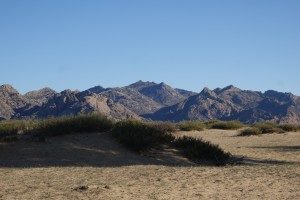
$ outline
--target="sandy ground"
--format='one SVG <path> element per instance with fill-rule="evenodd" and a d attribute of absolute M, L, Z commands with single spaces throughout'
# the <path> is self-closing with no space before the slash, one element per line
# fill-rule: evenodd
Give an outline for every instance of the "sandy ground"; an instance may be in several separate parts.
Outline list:
<path fill-rule="evenodd" d="M 270 134 L 261 136 L 241 137 L 235 137 L 236 131 L 209 130 L 201 132 L 183 132 L 177 134 L 203 138 L 217 144 L 234 155 L 244 156 L 246 164 L 226 167 L 198 166 L 181 157 L 180 152 L 170 149 L 160 154 L 156 151 L 150 156 L 141 156 L 127 150 L 112 139 L 108 133 L 103 133 L 80 135 L 73 135 L 49 138 L 46 143 L 34 142 L 22 142 L 6 144 L 0 144 L 0 199 L 273 199 L 300 199 L 300 133 Z"/>

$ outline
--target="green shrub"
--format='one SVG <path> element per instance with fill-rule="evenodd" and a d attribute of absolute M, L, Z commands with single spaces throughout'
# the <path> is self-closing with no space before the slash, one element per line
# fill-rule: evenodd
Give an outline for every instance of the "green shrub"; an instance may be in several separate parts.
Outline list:
<path fill-rule="evenodd" d="M 230 153 L 227 153 L 222 150 L 219 146 L 211 143 L 207 141 L 203 141 L 202 138 L 196 139 L 198 138 L 196 138 L 185 136 L 181 137 L 179 137 L 174 140 L 173 144 L 177 147 L 184 149 L 185 152 L 187 157 L 194 160 L 207 160 L 212 161 L 218 165 L 224 165 L 229 158 L 231 157 Z"/>
<path fill-rule="evenodd" d="M 275 123 L 271 122 L 264 122 L 262 123 L 257 123 L 253 125 L 253 127 L 258 128 L 263 134 L 268 133 L 272 133 L 281 132 L 281 131 L 278 127 L 277 129 L 277 125 Z"/>
<path fill-rule="evenodd" d="M 240 131 L 239 136 L 247 136 L 254 135 L 258 135 L 262 134 L 262 131 L 259 129 L 255 127 L 249 127 L 251 128 L 247 128 L 245 129 Z"/>
<path fill-rule="evenodd" d="M 148 123 L 140 121 L 134 120 L 128 120 L 126 121 L 122 121 L 117 123 L 114 127 L 112 133 L 115 138 L 121 143 L 128 147 L 128 148 L 132 149 L 136 151 L 141 151 L 158 144 L 169 143 L 175 138 L 171 133 L 174 130 L 169 126 L 163 123 Z"/>
<path fill-rule="evenodd" d="M 291 124 L 280 124 L 277 126 L 280 130 L 281 129 L 286 132 L 296 132 L 298 129 L 297 125 Z"/>
<path fill-rule="evenodd" d="M 237 121 L 215 121 L 209 124 L 208 125 L 210 129 L 214 129 L 231 130 L 235 130 L 243 127 L 244 126 L 241 122 Z"/>
<path fill-rule="evenodd" d="M 203 122 L 197 121 L 183 121 L 185 122 L 180 122 L 178 125 L 179 129 L 183 131 L 192 131 L 194 130 L 199 131 L 203 131 L 205 127 L 205 124 L 201 123 Z"/>

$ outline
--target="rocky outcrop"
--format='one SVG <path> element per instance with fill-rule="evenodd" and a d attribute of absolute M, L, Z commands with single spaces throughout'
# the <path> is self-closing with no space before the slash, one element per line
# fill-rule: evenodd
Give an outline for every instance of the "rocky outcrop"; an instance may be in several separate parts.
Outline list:
<path fill-rule="evenodd" d="M 17 112 L 16 111 L 27 106 L 29 103 L 27 99 L 20 94 L 19 93 L 16 89 L 15 89 L 10 85 L 7 84 L 0 86 L 0 117 L 5 119 L 9 119 L 13 117 Z"/>
<path fill-rule="evenodd" d="M 47 102 L 50 98 L 54 97 L 57 93 L 57 92 L 49 88 L 42 88 L 44 89 L 29 92 L 24 95 L 24 97 L 32 103 L 32 104 L 37 105 L 41 105 Z"/>
<path fill-rule="evenodd" d="M 146 96 L 163 106 L 168 106 L 173 105 L 182 101 L 193 94 L 193 92 L 185 91 L 187 90 L 174 89 L 168 85 L 164 83 L 157 84 L 153 82 L 147 82 L 139 81 L 126 87 L 127 88 L 133 89 Z"/>
<path fill-rule="evenodd" d="M 101 95 L 106 96 L 110 101 L 118 103 L 124 106 L 133 112 L 139 115 L 147 114 L 148 113 L 152 113 L 163 107 L 164 106 L 156 102 L 152 99 L 142 94 L 136 90 L 131 88 L 125 88 L 127 87 L 123 88 L 116 88 L 110 89 L 101 93 Z"/>

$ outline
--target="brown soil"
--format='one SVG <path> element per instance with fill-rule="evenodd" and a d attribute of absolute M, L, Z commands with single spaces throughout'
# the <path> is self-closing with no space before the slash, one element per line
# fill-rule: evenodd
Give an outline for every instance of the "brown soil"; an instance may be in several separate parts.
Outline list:
<path fill-rule="evenodd" d="M 243 157 L 246 164 L 222 167 L 204 166 L 196 165 L 182 156 L 180 151 L 164 146 L 154 149 L 142 156 L 129 151 L 112 139 L 108 133 L 86 134 L 78 134 L 59 137 L 48 138 L 46 142 L 32 142 L 0 143 L 0 199 L 273 199 L 300 199 L 300 133 L 270 134 L 261 136 L 241 137 L 236 137 L 237 131 L 208 130 L 201 132 L 182 132 L 177 134 L 203 138 L 219 145 L 226 150 L 237 156 Z"/>

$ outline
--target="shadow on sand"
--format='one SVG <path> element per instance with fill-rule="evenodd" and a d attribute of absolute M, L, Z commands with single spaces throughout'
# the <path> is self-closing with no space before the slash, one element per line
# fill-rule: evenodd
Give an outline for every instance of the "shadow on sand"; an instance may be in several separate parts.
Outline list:
<path fill-rule="evenodd" d="M 287 151 L 295 152 L 299 151 L 300 153 L 300 146 L 269 146 L 265 147 L 259 146 L 254 146 L 249 148 L 265 149 L 268 149 L 278 151 L 288 152 Z"/>
<path fill-rule="evenodd" d="M 0 143 L 0 167 L 17 168 L 53 167 L 117 167 L 137 165 L 151 165 L 174 166 L 180 167 L 201 166 L 212 166 L 212 163 L 203 162 L 196 164 L 192 162 L 183 156 L 183 153 L 175 149 L 164 149 L 163 151 L 155 149 L 143 155 L 138 154 L 129 150 L 120 144 L 108 133 L 91 133 L 87 134 L 74 134 L 47 138 L 45 142 L 21 141 L 10 143 Z M 261 160 L 253 158 L 244 157 L 233 159 L 233 164 L 253 165 L 300 165 L 300 162 L 291 162 L 272 160 Z M 273 147 L 250 147 L 253 148 L 269 148 L 278 151 L 300 151 L 300 146 L 275 146 Z"/>
<path fill-rule="evenodd" d="M 117 167 L 133 165 L 154 165 L 177 166 L 189 166 L 196 165 L 176 152 L 165 152 L 165 155 L 154 155 L 155 152 L 147 156 L 143 156 L 129 150 L 120 144 L 108 133 L 94 133 L 92 134 L 76 134 L 61 136 L 47 138 L 46 142 L 20 141 L 13 143 L 0 143 L 0 167 L 24 168 L 41 167 L 68 167 L 75 166 L 106 167 Z"/>
<path fill-rule="evenodd" d="M 243 164 L 246 165 L 300 165 L 300 162 L 296 162 L 280 161 L 276 160 L 262 159 L 257 159 L 251 158 L 245 157 L 247 158 L 243 158 Z"/>

